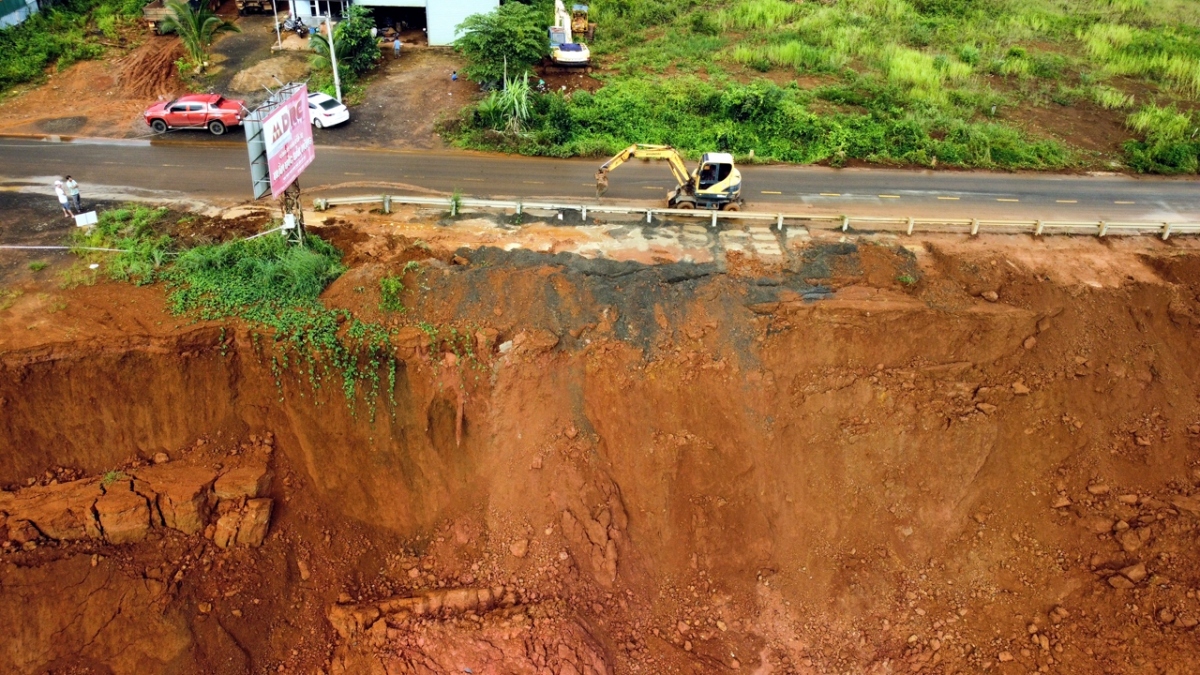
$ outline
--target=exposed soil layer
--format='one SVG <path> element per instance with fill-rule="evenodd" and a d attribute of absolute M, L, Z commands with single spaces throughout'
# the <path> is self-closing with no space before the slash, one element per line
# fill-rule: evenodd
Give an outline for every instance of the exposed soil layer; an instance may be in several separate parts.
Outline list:
<path fill-rule="evenodd" d="M 4 672 L 135 673 L 893 673 L 1191 673 L 1200 658 L 1200 394 L 1195 346 L 1200 328 L 1200 258 L 1186 246 L 1112 244 L 981 245 L 946 238 L 904 248 L 858 240 L 815 242 L 790 267 L 770 267 L 738 254 L 710 263 L 643 264 L 484 248 L 438 247 L 331 221 L 326 228 L 353 266 L 326 294 L 326 303 L 395 325 L 400 367 L 393 397 L 381 396 L 373 423 L 361 395 L 352 412 L 337 385 L 314 390 L 303 372 L 272 373 L 269 344 L 244 326 L 192 322 L 165 314 L 161 288 L 103 284 L 22 297 L 0 313 L 0 485 L 20 496 L 56 484 L 140 475 L 159 452 L 184 465 L 234 467 L 270 437 L 270 527 L 260 547 L 220 547 L 217 533 L 151 526 L 139 543 L 53 537 L 0 514 L 0 608 L 11 631 L 0 654 Z M 379 310 L 379 278 L 403 277 L 405 313 Z"/>

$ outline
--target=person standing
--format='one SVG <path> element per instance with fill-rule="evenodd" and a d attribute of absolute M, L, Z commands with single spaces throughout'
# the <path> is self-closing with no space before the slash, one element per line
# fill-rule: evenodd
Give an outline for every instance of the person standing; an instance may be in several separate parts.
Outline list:
<path fill-rule="evenodd" d="M 451 79 L 452 82 L 456 82 L 458 79 L 458 75 L 456 70 L 452 72 Z"/>
<path fill-rule="evenodd" d="M 69 207 L 69 202 L 62 181 L 55 181 L 54 187 L 56 195 L 64 213 L 64 216 L 68 218 L 73 218 L 74 216 Z"/>
<path fill-rule="evenodd" d="M 82 207 L 79 187 L 77 182 L 69 175 L 65 177 L 65 182 L 64 186 L 70 203 L 76 213 L 82 213 Z"/>
<path fill-rule="evenodd" d="M 401 40 L 399 36 L 397 36 L 394 41 L 393 45 L 394 53 L 394 58 L 399 59 L 401 54 L 401 50 L 402 44 Z"/>

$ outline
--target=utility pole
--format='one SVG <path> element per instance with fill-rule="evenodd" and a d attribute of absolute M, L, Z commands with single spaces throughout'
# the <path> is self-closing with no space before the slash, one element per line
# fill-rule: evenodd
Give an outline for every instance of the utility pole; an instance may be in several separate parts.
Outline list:
<path fill-rule="evenodd" d="M 332 65 L 336 96 L 337 102 L 342 103 L 342 93 L 334 43 L 334 30 L 335 26 L 331 18 L 331 10 L 327 8 L 328 41 Z"/>
<path fill-rule="evenodd" d="M 281 34 L 277 8 L 276 4 L 276 0 L 272 0 L 272 6 L 275 24 L 275 31 L 277 35 L 277 49 L 282 50 Z"/>

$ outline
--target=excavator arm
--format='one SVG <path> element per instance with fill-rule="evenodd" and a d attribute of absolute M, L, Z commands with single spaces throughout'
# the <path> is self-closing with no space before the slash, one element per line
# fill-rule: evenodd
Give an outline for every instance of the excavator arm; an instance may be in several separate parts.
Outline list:
<path fill-rule="evenodd" d="M 657 145 L 636 144 L 628 147 L 604 163 L 599 169 L 596 176 L 597 197 L 601 196 L 608 190 L 608 174 L 615 169 L 633 158 L 644 159 L 665 159 L 680 187 L 688 184 L 691 178 L 682 158 L 675 149 L 669 146 Z"/>

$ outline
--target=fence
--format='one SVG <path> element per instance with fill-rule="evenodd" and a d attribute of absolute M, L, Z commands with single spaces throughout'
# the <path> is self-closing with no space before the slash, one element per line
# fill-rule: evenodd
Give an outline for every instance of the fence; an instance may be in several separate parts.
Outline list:
<path fill-rule="evenodd" d="M 647 223 L 653 222 L 654 216 L 663 216 L 707 219 L 715 230 L 720 220 L 766 221 L 781 230 L 786 222 L 813 224 L 829 223 L 829 229 L 849 230 L 853 226 L 872 231 L 899 231 L 911 235 L 915 232 L 969 232 L 972 236 L 983 232 L 1016 233 L 1025 232 L 1038 236 L 1050 234 L 1093 235 L 1097 236 L 1157 234 L 1164 240 L 1178 234 L 1200 234 L 1200 223 L 1024 220 L 1007 220 L 826 215 L 796 214 L 738 211 L 715 211 L 636 207 L 595 204 L 571 204 L 551 202 L 509 201 L 468 198 L 380 195 L 374 196 L 319 199 L 314 202 L 317 210 L 343 205 L 380 204 L 385 213 L 390 213 L 393 205 L 414 205 L 446 208 L 454 216 L 463 208 L 513 210 L 518 216 L 529 210 L 579 212 L 584 220 L 592 213 L 631 215 L 644 215 Z"/>

